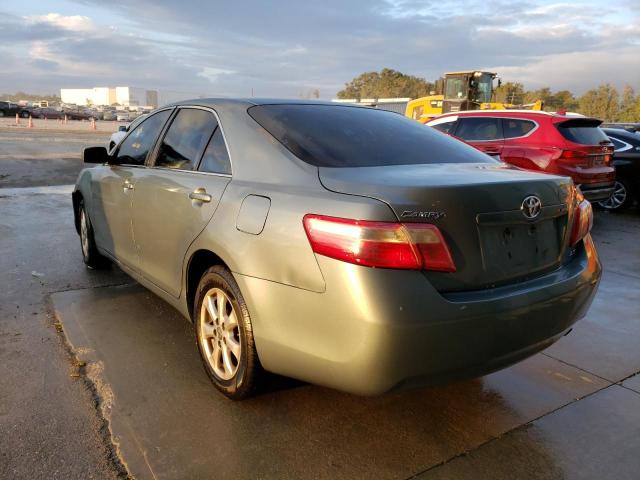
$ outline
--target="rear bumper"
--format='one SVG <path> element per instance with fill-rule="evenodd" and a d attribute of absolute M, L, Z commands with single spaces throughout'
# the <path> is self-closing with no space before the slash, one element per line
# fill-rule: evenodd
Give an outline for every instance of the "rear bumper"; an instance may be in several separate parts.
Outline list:
<path fill-rule="evenodd" d="M 405 385 L 434 383 L 483 374 L 507 366 L 531 355 L 554 342 L 585 314 L 594 296 L 601 273 L 601 268 L 591 237 L 587 238 L 570 263 L 547 275 L 520 284 L 479 291 L 442 295 L 433 289 L 420 272 L 373 269 L 347 264 L 319 256 L 318 260 L 328 286 L 324 293 L 316 293 L 246 276 L 235 275 L 251 313 L 259 358 L 266 370 L 357 394 L 374 395 Z"/>
<path fill-rule="evenodd" d="M 601 201 L 606 200 L 610 197 L 614 190 L 614 182 L 607 183 L 587 184 L 580 184 L 579 187 L 585 198 L 591 202 Z"/>

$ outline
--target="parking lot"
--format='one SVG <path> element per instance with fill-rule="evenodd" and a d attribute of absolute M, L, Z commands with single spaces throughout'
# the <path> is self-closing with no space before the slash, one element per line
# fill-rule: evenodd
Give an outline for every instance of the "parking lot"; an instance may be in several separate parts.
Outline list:
<path fill-rule="evenodd" d="M 390 393 L 377 398 L 361 398 L 275 376 L 262 394 L 243 402 L 232 402 L 215 392 L 201 366 L 191 326 L 166 304 L 115 268 L 105 271 L 88 270 L 83 265 L 71 207 L 71 185 L 82 167 L 79 152 L 84 145 L 108 141 L 109 130 L 57 131 L 0 127 L 0 285 L 0 448 L 0 478 L 126 478 L 127 474 L 138 479 L 211 478 L 342 478 L 436 479 L 459 478 L 637 479 L 640 471 L 640 248 L 640 211 L 618 214 L 596 211 L 593 233 L 605 270 L 596 298 L 586 318 L 576 324 L 572 332 L 550 348 L 517 365 L 485 377 L 442 386 Z"/>

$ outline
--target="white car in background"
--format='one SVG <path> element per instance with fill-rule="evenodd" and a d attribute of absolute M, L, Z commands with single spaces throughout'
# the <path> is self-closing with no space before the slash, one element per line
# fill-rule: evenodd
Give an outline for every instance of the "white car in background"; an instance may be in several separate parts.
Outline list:
<path fill-rule="evenodd" d="M 148 114 L 142 114 L 136 118 L 130 123 L 126 125 L 121 125 L 118 130 L 111 135 L 107 149 L 109 154 L 110 154 L 124 138 L 130 130 L 143 120 Z"/>

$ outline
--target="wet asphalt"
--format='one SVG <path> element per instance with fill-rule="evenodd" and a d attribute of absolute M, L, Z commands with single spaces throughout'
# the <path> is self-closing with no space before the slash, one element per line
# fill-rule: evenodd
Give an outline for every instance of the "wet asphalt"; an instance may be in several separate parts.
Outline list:
<path fill-rule="evenodd" d="M 594 235 L 605 269 L 599 292 L 587 317 L 577 324 L 572 333 L 542 353 L 508 369 L 478 379 L 437 387 L 388 394 L 377 398 L 362 398 L 277 377 L 261 395 L 243 402 L 231 402 L 217 394 L 202 371 L 191 327 L 172 308 L 114 268 L 106 271 L 87 270 L 82 264 L 78 237 L 74 230 L 68 177 L 75 177 L 81 165 L 71 154 L 62 172 L 50 159 L 27 160 L 42 155 L 62 159 L 85 138 L 77 138 L 53 152 L 49 142 L 23 143 L 14 137 L 10 152 L 0 140 L 0 163 L 0 478 L 124 478 L 129 473 L 138 478 L 401 478 L 442 479 L 459 478 L 638 479 L 640 472 L 640 293 L 640 211 L 616 215 L 596 211 Z M 1 183 L 3 173 L 20 177 L 13 165 L 28 161 L 38 161 L 40 184 L 29 167 L 13 185 Z"/>

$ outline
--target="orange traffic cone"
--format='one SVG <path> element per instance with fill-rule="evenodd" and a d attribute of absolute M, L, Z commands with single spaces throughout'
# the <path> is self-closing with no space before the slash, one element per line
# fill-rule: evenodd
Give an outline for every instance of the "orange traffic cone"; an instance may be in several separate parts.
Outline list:
<path fill-rule="evenodd" d="M 33 123 L 31 115 L 29 117 L 28 124 L 28 128 L 33 128 Z"/>
<path fill-rule="evenodd" d="M 15 123 L 17 125 L 21 124 L 20 123 L 19 115 L 16 112 L 16 116 Z"/>

